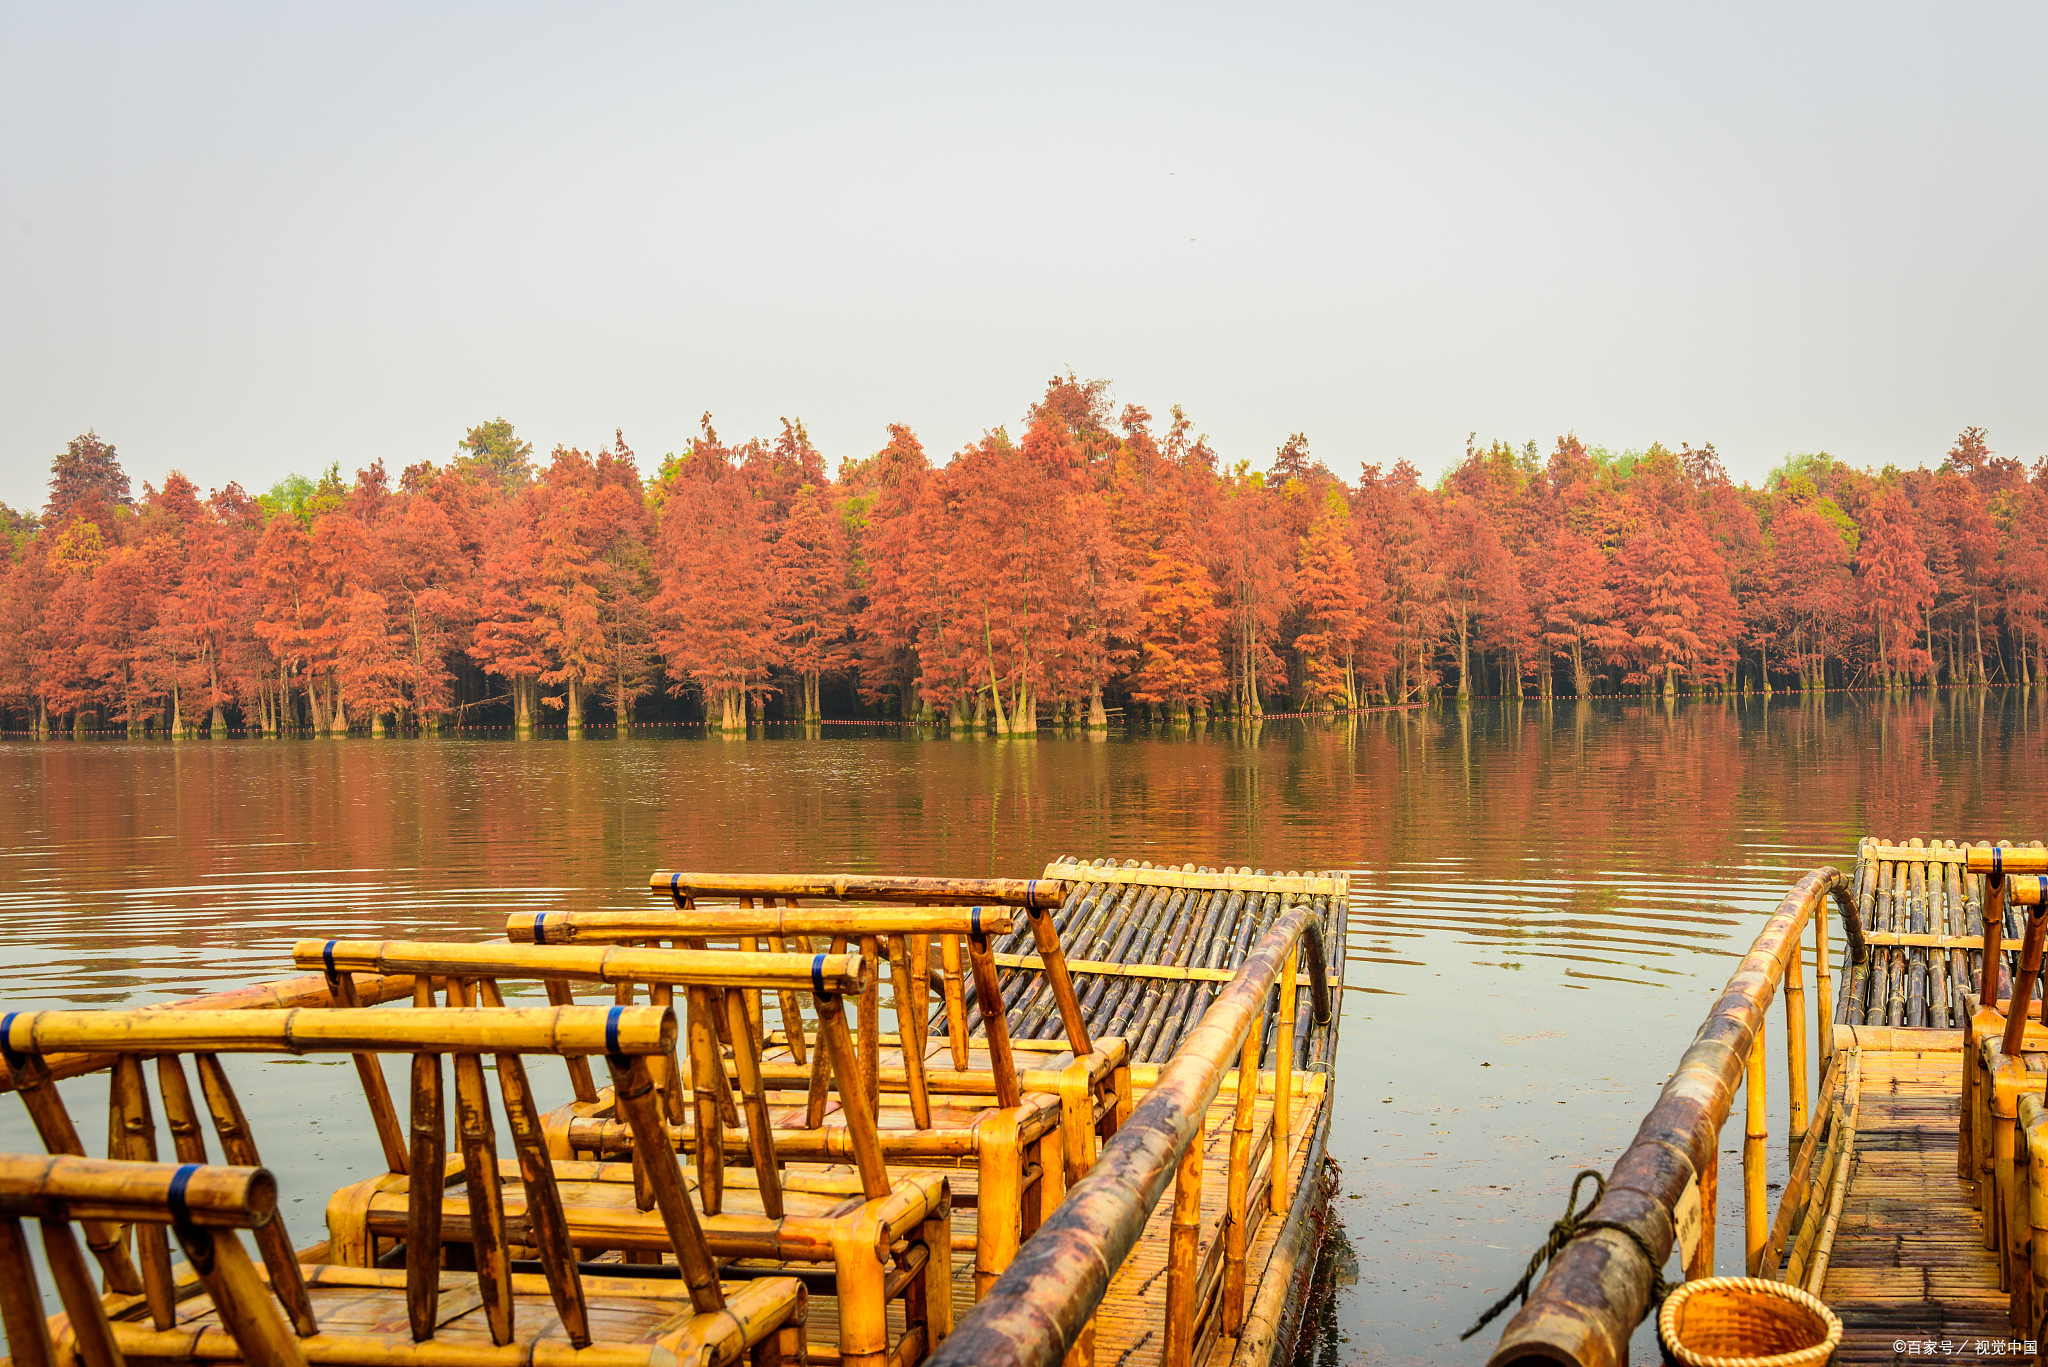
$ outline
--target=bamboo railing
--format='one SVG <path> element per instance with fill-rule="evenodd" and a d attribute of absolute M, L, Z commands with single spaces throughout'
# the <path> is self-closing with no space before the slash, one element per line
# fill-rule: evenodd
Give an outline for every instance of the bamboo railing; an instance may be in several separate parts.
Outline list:
<path fill-rule="evenodd" d="M 1827 1232 L 1836 1216 L 1854 1130 L 1855 1078 L 1834 1048 L 1826 905 L 1831 898 L 1842 913 L 1852 964 L 1869 953 L 1850 879 L 1832 866 L 1811 870 L 1789 891 L 1730 979 L 1585 1220 L 1595 1225 L 1559 1250 L 1503 1333 L 1488 1366 L 1564 1361 L 1586 1367 L 1624 1367 L 1631 1335 L 1648 1311 L 1653 1281 L 1676 1243 L 1688 1278 L 1714 1275 L 1719 1139 L 1739 1088 L 1744 1095 L 1743 1230 L 1746 1267 L 1752 1276 L 1817 1278 L 1825 1273 Z M 1784 994 L 1792 1174 L 1774 1222 L 1767 1195 L 1767 1011 L 1782 986 Z M 1827 1106 L 1819 1118 L 1808 1085 L 1808 1028 L 1816 1030 L 1824 1078 L 1818 1097 Z M 1801 933 L 1811 924 L 1818 990 L 1809 1009 Z"/>
<path fill-rule="evenodd" d="M 1104 1146 L 1097 1163 L 1023 1247 L 1007 1271 L 930 1360 L 934 1367 L 1054 1367 L 1083 1339 L 1112 1278 L 1137 1242 L 1171 1181 L 1174 1199 L 1162 1325 L 1165 1367 L 1181 1367 L 1200 1358 L 1217 1334 L 1239 1332 L 1248 1300 L 1244 1254 L 1261 1218 L 1289 1209 L 1288 1143 L 1294 1050 L 1278 1047 L 1270 1083 L 1273 1106 L 1265 1126 L 1254 1123 L 1254 1101 L 1268 1080 L 1258 1072 L 1269 1014 L 1277 1014 L 1277 1040 L 1293 1038 L 1299 960 L 1306 945 L 1312 1017 L 1320 1025 L 1332 1019 L 1322 916 L 1313 905 L 1297 904 L 1272 924 L 1116 1134 Z M 1228 1210 L 1220 1228 L 1204 1247 L 1201 1209 L 1206 1114 L 1236 1064 L 1236 1118 L 1230 1146 Z"/>

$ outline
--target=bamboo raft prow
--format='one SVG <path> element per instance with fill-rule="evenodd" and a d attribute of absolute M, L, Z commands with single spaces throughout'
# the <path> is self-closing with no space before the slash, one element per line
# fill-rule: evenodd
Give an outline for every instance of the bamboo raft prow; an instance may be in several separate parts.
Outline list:
<path fill-rule="evenodd" d="M 1800 1287 L 1830 1306 L 1843 1328 L 1834 1362 L 1895 1363 L 1901 1342 L 1983 1341 L 2035 1353 L 2048 1291 L 2048 1033 L 2037 1020 L 2048 900 L 2048 852 L 2039 845 L 1863 840 L 1851 875 L 1824 867 L 1801 880 L 1759 936 L 1613 1174 L 1590 1219 L 1628 1229 L 1596 1228 L 1571 1241 L 1552 1261 L 1504 1332 L 1490 1363 L 1557 1361 L 1618 1367 L 1650 1297 L 1651 1255 L 1663 1255 L 1687 1227 L 1698 1231 L 1683 1260 L 1688 1278 L 1735 1271 Z M 1719 1135 L 1739 1091 L 1744 1101 L 1742 1268 L 1720 1266 L 1713 1236 Z M 1789 1174 L 1773 1211 L 1765 1179 L 1770 1090 L 1787 1085 Z M 1822 1075 L 1817 1091 L 1808 1087 L 1804 966 L 1796 932 L 1814 926 Z M 1786 1006 L 1785 1082 L 1772 1084 L 1764 1042 L 1766 1009 L 1781 987 Z M 1826 901 L 1840 912 L 1842 958 L 1835 963 L 1827 938 Z M 1841 985 L 1834 1003 L 1825 1003 L 1830 976 Z"/>

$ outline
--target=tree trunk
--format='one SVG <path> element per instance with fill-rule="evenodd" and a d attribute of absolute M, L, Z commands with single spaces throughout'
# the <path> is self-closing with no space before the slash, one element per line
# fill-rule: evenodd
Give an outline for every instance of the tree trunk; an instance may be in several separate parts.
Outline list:
<path fill-rule="evenodd" d="M 747 720 L 745 690 L 740 687 L 729 687 L 719 690 L 719 711 L 718 730 L 729 733 L 744 733 L 747 728 Z"/>
<path fill-rule="evenodd" d="M 1976 596 L 1972 595 L 1973 625 L 1975 636 L 1975 653 L 1976 683 L 1981 686 L 1988 682 L 1985 669 L 1981 625 L 1981 619 Z"/>
<path fill-rule="evenodd" d="M 1472 690 L 1470 684 L 1470 663 L 1468 639 L 1468 618 L 1462 602 L 1457 613 L 1459 682 L 1456 695 L 1459 706 L 1469 705 Z"/>
<path fill-rule="evenodd" d="M 572 678 L 565 682 L 565 726 L 572 731 L 580 731 L 584 723 L 584 707 L 585 685 L 579 680 Z"/>
<path fill-rule="evenodd" d="M 1091 689 L 1086 720 L 1086 728 L 1092 730 L 1107 730 L 1108 725 L 1101 687 L 1099 683 Z"/>

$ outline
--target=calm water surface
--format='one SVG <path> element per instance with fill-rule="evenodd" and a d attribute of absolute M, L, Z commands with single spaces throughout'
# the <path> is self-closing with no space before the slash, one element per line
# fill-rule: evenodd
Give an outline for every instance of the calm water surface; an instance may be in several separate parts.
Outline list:
<path fill-rule="evenodd" d="M 1332 1154 L 1342 1171 L 1330 1303 L 1308 1358 L 1320 1364 L 1473 1361 L 1493 1334 L 1461 1347 L 1455 1337 L 1518 1273 L 1578 1168 L 1612 1163 L 1756 929 L 1793 878 L 1820 861 L 1847 864 L 1861 835 L 2040 836 L 2043 703 L 2011 693 L 1678 705 L 1507 705 L 1174 735 L 1005 741 L 859 735 L 557 740 L 339 740 L 0 744 L 0 1007 L 137 1005 L 289 974 L 288 946 L 305 935 L 494 935 L 508 912 L 640 906 L 651 867 L 1029 874 L 1060 855 L 1354 871 L 1350 951 Z M 295 1238 L 317 1238 L 324 1195 L 342 1182 L 381 1170 L 346 1060 L 237 1064 Z M 39 1148 L 19 1105 L 0 1097 L 0 1149 Z M 105 1081 L 65 1084 L 82 1129 L 93 1134 Z"/>

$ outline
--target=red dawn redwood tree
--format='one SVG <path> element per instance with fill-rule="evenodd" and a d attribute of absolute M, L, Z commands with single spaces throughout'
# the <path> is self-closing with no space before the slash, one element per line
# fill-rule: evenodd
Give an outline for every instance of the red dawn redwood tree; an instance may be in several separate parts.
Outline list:
<path fill-rule="evenodd" d="M 781 625 L 775 615 L 775 570 L 763 512 L 752 494 L 745 475 L 719 441 L 707 414 L 689 453 L 666 477 L 655 559 L 661 587 L 651 607 L 657 626 L 653 638 L 681 692 L 687 682 L 702 691 L 708 725 L 725 732 L 745 732 L 750 701 L 770 691 L 770 670 L 782 660 Z"/>
<path fill-rule="evenodd" d="M 1929 673 L 1932 659 L 1920 643 L 1927 609 L 1935 602 L 1935 584 L 1912 527 L 1911 511 L 1896 485 L 1881 486 L 1866 509 L 1857 556 L 1857 581 L 1864 610 L 1875 634 L 1875 665 L 1887 688 L 1902 686 L 1907 678 L 1922 679 Z"/>

